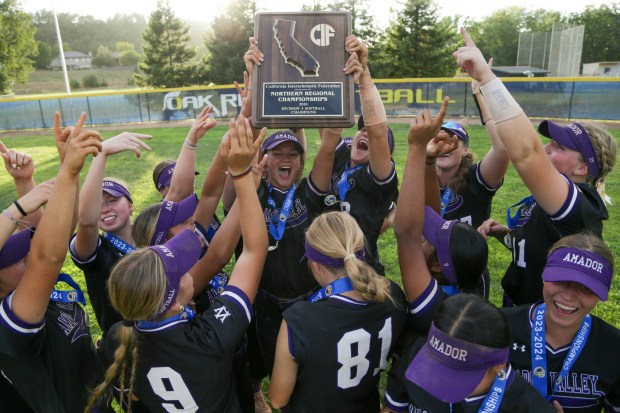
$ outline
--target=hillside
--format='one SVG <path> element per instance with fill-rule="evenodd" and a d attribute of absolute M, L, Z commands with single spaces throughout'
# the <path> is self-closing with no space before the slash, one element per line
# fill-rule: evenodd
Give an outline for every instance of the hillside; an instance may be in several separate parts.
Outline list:
<path fill-rule="evenodd" d="M 134 66 L 118 66 L 120 67 L 101 68 L 86 70 L 72 70 L 68 71 L 68 76 L 71 83 L 80 82 L 80 88 L 71 87 L 71 91 L 97 90 L 133 88 L 132 77 Z M 65 87 L 62 70 L 36 70 L 30 73 L 29 80 L 26 84 L 16 84 L 14 87 L 14 93 L 18 95 L 48 93 L 61 93 L 65 92 Z M 95 76 L 98 83 L 107 83 L 107 86 L 93 87 L 88 87 L 84 86 L 84 79 L 88 76 Z"/>

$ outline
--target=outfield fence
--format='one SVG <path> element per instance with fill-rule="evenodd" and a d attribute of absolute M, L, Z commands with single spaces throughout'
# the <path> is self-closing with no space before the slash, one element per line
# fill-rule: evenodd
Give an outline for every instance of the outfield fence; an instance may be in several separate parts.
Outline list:
<path fill-rule="evenodd" d="M 99 92 L 81 92 L 69 95 L 63 94 L 29 96 L 0 99 L 0 130 L 13 130 L 49 128 L 53 126 L 53 112 L 60 111 L 64 124 L 74 124 L 82 111 L 88 112 L 88 121 L 93 125 L 119 124 L 193 119 L 204 106 L 209 104 L 213 106 L 212 118 L 228 118 L 237 114 L 241 105 L 241 99 L 233 85 L 186 88 L 146 90 L 141 89 Z M 529 116 L 534 117 L 562 119 L 585 119 L 609 121 L 620 121 L 620 78 L 503 78 L 507 87 Z M 387 114 L 391 116 L 411 116 L 426 108 L 437 109 L 445 96 L 450 96 L 451 103 L 448 112 L 450 117 L 477 116 L 476 108 L 471 96 L 470 80 L 466 78 L 402 79 L 375 80 L 385 106 Z M 359 97 L 356 90 L 356 113 L 360 113 Z"/>

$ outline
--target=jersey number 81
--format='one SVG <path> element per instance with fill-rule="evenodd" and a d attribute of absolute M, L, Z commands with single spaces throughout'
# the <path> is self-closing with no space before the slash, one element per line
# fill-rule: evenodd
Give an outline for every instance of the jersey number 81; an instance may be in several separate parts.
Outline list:
<path fill-rule="evenodd" d="M 370 366 L 370 362 L 366 357 L 370 350 L 370 345 L 373 338 L 371 334 L 363 329 L 358 329 L 344 334 L 337 344 L 338 361 L 341 365 L 337 374 L 337 384 L 339 388 L 346 389 L 357 386 L 368 372 Z M 391 316 L 385 320 L 383 328 L 378 332 L 378 339 L 381 343 L 381 353 L 379 366 L 373 370 L 373 376 L 377 375 L 379 372 L 387 367 L 388 363 L 387 359 L 392 339 L 392 329 Z M 353 346 L 357 347 L 357 354 L 353 355 Z"/>

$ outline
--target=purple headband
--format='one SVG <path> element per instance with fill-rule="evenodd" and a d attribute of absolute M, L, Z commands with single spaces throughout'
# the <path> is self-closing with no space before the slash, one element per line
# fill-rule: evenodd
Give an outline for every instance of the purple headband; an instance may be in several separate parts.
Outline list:
<path fill-rule="evenodd" d="M 28 255 L 30 247 L 31 238 L 34 233 L 33 228 L 28 228 L 12 235 L 8 238 L 5 244 L 0 251 L 0 270 L 14 264 Z"/>
<path fill-rule="evenodd" d="M 167 201 L 163 201 L 157 222 L 155 231 L 151 239 L 151 245 L 158 245 L 163 243 L 166 239 L 167 235 L 171 228 L 185 221 L 193 215 L 197 206 L 197 198 L 195 194 L 192 194 L 180 202 Z"/>
<path fill-rule="evenodd" d="M 170 186 L 172 175 L 174 171 L 176 164 L 177 163 L 173 163 L 162 169 L 162 170 L 158 176 L 156 186 L 159 191 L 162 187 Z"/>
<path fill-rule="evenodd" d="M 117 182 L 110 180 L 103 180 L 102 186 L 102 190 L 117 198 L 126 197 L 132 204 L 133 202 L 128 190 L 122 185 Z"/>
<path fill-rule="evenodd" d="M 566 147 L 581 153 L 588 166 L 588 175 L 594 180 L 598 179 L 600 172 L 600 168 L 595 151 L 589 136 L 583 126 L 578 123 L 573 123 L 563 127 L 550 121 L 546 120 L 539 124 L 538 131 L 544 136 L 550 138 Z"/>
<path fill-rule="evenodd" d="M 544 282 L 576 282 L 588 288 L 603 301 L 608 300 L 608 293 L 610 288 L 613 275 L 613 270 L 609 262 L 602 257 L 594 253 L 574 248 L 558 248 L 548 256 L 546 265 L 541 276 Z"/>
<path fill-rule="evenodd" d="M 172 238 L 164 244 L 148 247 L 152 250 L 156 252 L 163 262 L 166 272 L 167 281 L 166 292 L 163 303 L 158 312 L 159 315 L 167 311 L 173 304 L 178 293 L 180 280 L 196 263 L 199 260 L 201 251 L 201 244 L 197 236 L 193 231 L 186 229 Z"/>
<path fill-rule="evenodd" d="M 457 280 L 454 266 L 451 259 L 450 248 L 450 238 L 452 229 L 458 220 L 447 221 L 443 220 L 430 206 L 425 206 L 425 218 L 423 230 L 423 235 L 426 240 L 435 247 L 442 273 L 445 278 L 450 284 L 457 285 Z"/>
<path fill-rule="evenodd" d="M 344 258 L 336 258 L 328 256 L 315 249 L 306 241 L 305 244 L 305 253 L 304 257 L 308 257 L 308 260 L 313 261 L 330 268 L 341 268 L 345 266 L 345 262 Z M 365 254 L 365 250 L 363 248 L 355 253 L 355 257 L 361 261 L 366 261 L 364 260 Z"/>
<path fill-rule="evenodd" d="M 412 360 L 405 373 L 406 378 L 429 393 L 434 397 L 446 403 L 455 403 L 463 400 L 472 393 L 479 384 L 490 367 L 508 362 L 509 348 L 494 348 L 471 343 L 451 336 L 436 328 L 432 322 L 427 341 Z"/>

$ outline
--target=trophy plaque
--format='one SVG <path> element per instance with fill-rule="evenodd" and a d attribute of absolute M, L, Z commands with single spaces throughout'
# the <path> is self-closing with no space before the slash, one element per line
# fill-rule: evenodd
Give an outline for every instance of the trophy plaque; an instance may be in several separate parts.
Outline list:
<path fill-rule="evenodd" d="M 253 73 L 252 86 L 254 92 L 252 96 L 252 123 L 254 127 L 284 128 L 295 127 L 349 127 L 353 125 L 355 113 L 354 102 L 354 84 L 352 75 L 346 75 L 343 70 L 349 55 L 345 49 L 344 40 L 351 32 L 351 15 L 347 12 L 296 12 L 294 13 L 257 13 L 254 20 L 255 36 L 264 58 L 261 66 L 255 66 Z"/>

